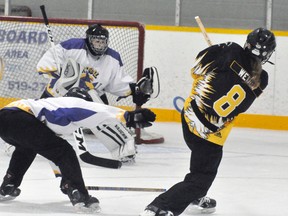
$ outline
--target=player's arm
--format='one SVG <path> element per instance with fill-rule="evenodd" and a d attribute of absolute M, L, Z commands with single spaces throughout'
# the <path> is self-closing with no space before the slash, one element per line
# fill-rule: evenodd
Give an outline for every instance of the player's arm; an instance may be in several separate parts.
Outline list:
<path fill-rule="evenodd" d="M 52 50 L 52 48 L 49 48 L 44 54 L 39 61 L 36 69 L 39 74 L 42 75 L 47 78 L 51 78 L 51 77 L 55 76 L 55 72 L 59 77 L 60 74 L 57 68 L 57 63 L 55 59 L 54 54 Z M 57 55 L 60 62 L 59 63 L 61 66 L 62 64 L 63 58 L 62 54 L 63 52 L 62 48 L 63 49 L 60 45 L 56 45 L 54 48 L 55 52 Z"/>
<path fill-rule="evenodd" d="M 191 70 L 191 72 L 193 79 L 196 79 L 200 76 L 202 76 L 212 71 L 215 72 L 220 71 L 222 70 L 215 70 L 218 66 L 220 64 L 226 60 L 226 59 L 222 57 L 226 55 L 223 54 L 238 48 L 242 49 L 238 44 L 231 42 L 226 42 L 228 43 L 223 43 L 214 45 L 207 48 L 199 52 L 197 56 L 194 64 Z"/>
<path fill-rule="evenodd" d="M 90 115 L 87 120 L 77 121 L 74 122 L 75 125 L 79 124 L 79 127 L 83 127 L 92 128 L 96 125 L 100 124 L 105 121 L 112 119 L 120 121 L 126 124 L 127 127 L 140 128 L 152 126 L 151 122 L 155 122 L 156 116 L 151 110 L 147 109 L 140 109 L 133 111 L 128 111 L 112 106 L 107 105 L 100 103 L 88 103 L 85 101 L 93 101 L 91 96 L 86 90 L 75 87 L 69 90 L 65 96 L 68 97 L 74 97 L 84 99 L 77 102 L 79 107 L 84 110 L 90 110 Z"/>

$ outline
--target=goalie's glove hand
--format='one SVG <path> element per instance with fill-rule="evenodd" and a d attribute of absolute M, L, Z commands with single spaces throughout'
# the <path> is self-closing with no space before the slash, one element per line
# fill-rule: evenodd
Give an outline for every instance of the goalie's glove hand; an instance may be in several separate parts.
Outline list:
<path fill-rule="evenodd" d="M 153 91 L 153 79 L 155 67 L 148 67 L 150 68 L 145 68 L 141 79 L 136 83 L 131 83 L 130 86 L 132 93 L 133 101 L 137 106 L 141 106 L 149 100 Z"/>
<path fill-rule="evenodd" d="M 130 128 L 132 127 L 135 128 L 142 128 L 151 126 L 153 124 L 150 122 L 154 122 L 156 118 L 156 116 L 151 110 L 147 109 L 137 109 L 139 110 L 131 111 L 126 111 L 124 115 L 124 117 L 126 121 L 126 126 Z"/>
<path fill-rule="evenodd" d="M 146 94 L 140 91 L 139 85 L 136 83 L 130 83 L 130 86 L 132 94 L 133 104 L 134 102 L 137 106 L 141 106 L 145 103 L 150 99 L 150 95 L 148 94 Z"/>
<path fill-rule="evenodd" d="M 148 67 L 150 68 L 145 68 L 143 72 L 142 77 L 137 83 L 137 87 L 138 86 L 140 91 L 145 94 L 150 95 L 153 93 L 153 84 L 154 70 L 158 70 L 154 67 Z"/>

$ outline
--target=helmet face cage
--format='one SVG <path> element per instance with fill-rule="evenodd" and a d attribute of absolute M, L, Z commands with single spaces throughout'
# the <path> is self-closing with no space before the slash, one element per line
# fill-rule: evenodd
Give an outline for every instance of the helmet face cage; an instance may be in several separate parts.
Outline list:
<path fill-rule="evenodd" d="M 95 56 L 99 56 L 103 55 L 108 48 L 109 38 L 109 34 L 108 30 L 100 25 L 97 24 L 90 26 L 86 32 L 86 36 L 87 40 L 86 39 L 87 45 L 91 53 Z"/>
<path fill-rule="evenodd" d="M 276 46 L 276 42 L 274 34 L 270 31 L 266 29 L 262 28 L 258 28 L 248 34 L 246 42 L 244 47 L 247 50 L 251 53 L 259 58 L 263 64 L 267 62 L 275 50 Z"/>

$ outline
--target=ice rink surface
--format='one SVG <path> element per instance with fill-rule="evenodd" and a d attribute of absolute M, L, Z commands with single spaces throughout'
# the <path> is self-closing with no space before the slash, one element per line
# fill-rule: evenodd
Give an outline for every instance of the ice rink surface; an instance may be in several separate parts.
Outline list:
<path fill-rule="evenodd" d="M 231 133 L 224 147 L 224 156 L 217 176 L 207 196 L 217 199 L 217 211 L 212 215 L 225 216 L 288 216 L 288 210 L 288 131 L 278 131 L 238 128 L 234 128 Z M 165 138 L 165 143 L 156 145 L 137 145 L 138 149 L 136 164 L 129 166 L 124 166 L 117 170 L 99 167 L 81 163 L 86 185 L 97 186 L 167 188 L 182 180 L 188 170 L 190 152 L 183 141 L 180 123 L 157 123 L 152 127 L 146 130 L 162 134 Z M 12 201 L 0 203 L 0 216 L 22 216 L 41 215 L 66 216 L 76 215 L 67 197 L 59 191 L 60 179 L 54 177 L 47 160 L 38 156 L 28 171 L 21 186 L 22 193 L 18 198 Z M 154 192 L 97 191 L 90 191 L 91 195 L 96 196 L 100 201 L 102 212 L 96 215 L 103 216 L 136 216 L 160 193 Z M 93 139 L 91 134 L 87 139 L 89 146 L 95 155 L 105 157 L 110 156 L 104 147 Z M 0 154 L 0 178 L 2 179 L 8 166 L 9 158 L 4 152 L 2 143 Z M 68 140 L 73 141 L 72 136 Z"/>

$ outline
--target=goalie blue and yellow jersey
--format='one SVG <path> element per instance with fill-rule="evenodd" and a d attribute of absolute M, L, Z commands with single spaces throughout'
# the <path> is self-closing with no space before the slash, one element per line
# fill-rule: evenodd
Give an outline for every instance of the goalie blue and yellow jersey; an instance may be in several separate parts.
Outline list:
<path fill-rule="evenodd" d="M 188 125 L 191 132 L 202 138 L 219 145 L 223 145 L 233 125 L 233 121 L 237 115 L 246 111 L 251 106 L 254 101 L 262 92 L 268 84 L 268 73 L 262 69 L 261 62 L 259 61 L 239 45 L 233 42 L 229 42 L 212 46 L 202 51 L 197 55 L 195 64 L 190 72 L 194 80 L 190 96 L 186 100 L 184 106 L 184 117 Z"/>

